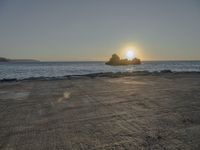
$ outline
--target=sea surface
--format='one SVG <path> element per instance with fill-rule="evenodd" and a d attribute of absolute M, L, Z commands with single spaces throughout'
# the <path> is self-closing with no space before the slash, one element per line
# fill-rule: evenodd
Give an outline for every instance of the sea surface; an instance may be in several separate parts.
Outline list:
<path fill-rule="evenodd" d="M 80 75 L 96 73 L 111 72 L 127 72 L 144 71 L 155 72 L 153 71 L 170 70 L 176 72 L 189 72 L 193 71 L 196 72 L 200 72 L 200 61 L 143 61 L 141 65 L 115 66 L 111 66 L 105 65 L 105 62 L 0 62 L 0 79 L 12 79 L 14 78 L 19 79 L 23 79 L 33 77 L 60 77 L 68 75 Z"/>

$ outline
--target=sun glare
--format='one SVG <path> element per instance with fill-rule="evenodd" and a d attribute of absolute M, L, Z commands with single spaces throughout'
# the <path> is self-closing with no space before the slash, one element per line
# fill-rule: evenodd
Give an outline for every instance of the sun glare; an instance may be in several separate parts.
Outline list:
<path fill-rule="evenodd" d="M 128 60 L 132 60 L 135 56 L 134 50 L 132 49 L 128 49 L 126 53 L 126 57 Z"/>

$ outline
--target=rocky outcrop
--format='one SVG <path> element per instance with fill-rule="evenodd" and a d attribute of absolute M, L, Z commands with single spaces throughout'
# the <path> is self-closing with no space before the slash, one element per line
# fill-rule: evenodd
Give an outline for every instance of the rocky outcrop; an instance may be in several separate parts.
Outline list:
<path fill-rule="evenodd" d="M 133 60 L 124 59 L 120 59 L 120 58 L 117 54 L 113 54 L 109 61 L 105 63 L 107 64 L 105 65 L 137 65 L 141 64 L 141 60 L 137 58 L 131 59 Z"/>

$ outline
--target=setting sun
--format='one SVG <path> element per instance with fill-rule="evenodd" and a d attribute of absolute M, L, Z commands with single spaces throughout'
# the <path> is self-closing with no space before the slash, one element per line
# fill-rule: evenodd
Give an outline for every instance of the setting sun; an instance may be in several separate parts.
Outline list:
<path fill-rule="evenodd" d="M 128 49 L 126 53 L 126 57 L 128 60 L 132 60 L 135 56 L 135 53 L 133 49 Z"/>

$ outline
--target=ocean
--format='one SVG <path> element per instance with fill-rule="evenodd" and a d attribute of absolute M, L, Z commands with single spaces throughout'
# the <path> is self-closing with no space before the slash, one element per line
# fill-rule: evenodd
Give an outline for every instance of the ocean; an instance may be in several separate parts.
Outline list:
<path fill-rule="evenodd" d="M 32 77 L 60 77 L 68 75 L 80 75 L 96 73 L 113 72 L 126 72 L 147 71 L 151 72 L 165 70 L 170 70 L 174 72 L 200 72 L 200 61 L 143 61 L 141 65 L 135 65 L 137 66 L 132 65 L 124 66 L 111 66 L 105 65 L 105 62 L 0 62 L 0 79 L 24 79 Z"/>

